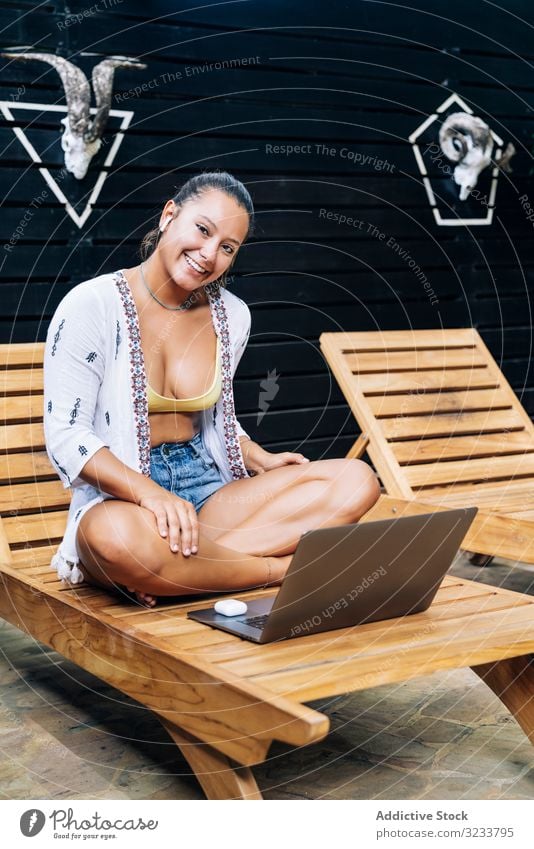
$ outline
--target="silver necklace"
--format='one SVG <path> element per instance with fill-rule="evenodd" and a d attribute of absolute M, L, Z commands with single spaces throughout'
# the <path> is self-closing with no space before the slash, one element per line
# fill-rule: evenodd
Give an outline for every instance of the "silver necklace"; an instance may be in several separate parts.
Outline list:
<path fill-rule="evenodd" d="M 154 293 L 147 284 L 143 270 L 143 262 L 140 266 L 142 280 L 144 285 L 151 296 L 155 300 L 163 307 L 168 310 L 178 311 L 179 310 L 187 310 L 195 301 L 198 297 L 195 292 L 191 293 L 185 300 L 183 303 L 175 307 L 164 304 Z"/>

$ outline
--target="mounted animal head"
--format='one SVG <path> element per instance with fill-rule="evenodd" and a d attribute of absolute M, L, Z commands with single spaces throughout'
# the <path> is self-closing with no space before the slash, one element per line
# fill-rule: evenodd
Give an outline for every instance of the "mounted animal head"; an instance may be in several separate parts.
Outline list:
<path fill-rule="evenodd" d="M 460 200 L 465 200 L 476 185 L 480 172 L 492 162 L 493 140 L 489 126 L 480 118 L 464 112 L 451 113 L 440 128 L 439 139 L 442 151 L 451 161 L 459 163 L 454 170 L 454 180 L 460 187 Z M 515 151 L 514 145 L 509 143 L 497 163 L 503 171 L 511 172 L 509 162 Z"/>
<path fill-rule="evenodd" d="M 111 103 L 114 73 L 117 68 L 134 68 L 143 69 L 147 67 L 136 59 L 122 56 L 114 56 L 99 62 L 92 70 L 92 84 L 95 96 L 96 114 L 92 118 L 90 113 L 91 99 L 91 89 L 85 74 L 71 62 L 57 55 L 37 52 L 14 53 L 1 51 L 0 56 L 25 61 L 39 61 L 46 62 L 54 67 L 59 74 L 64 90 L 67 103 L 67 116 L 61 120 L 65 128 L 61 138 L 62 147 L 65 153 L 65 165 L 67 170 L 80 180 L 84 178 L 93 157 L 101 147 L 103 133 L 108 119 Z"/>

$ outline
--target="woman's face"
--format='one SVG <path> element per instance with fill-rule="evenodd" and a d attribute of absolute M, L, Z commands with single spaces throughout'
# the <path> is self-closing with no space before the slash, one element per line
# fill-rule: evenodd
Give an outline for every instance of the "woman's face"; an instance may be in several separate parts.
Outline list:
<path fill-rule="evenodd" d="M 172 200 L 165 205 L 159 225 L 165 228 L 158 245 L 158 252 L 169 278 L 186 289 L 193 290 L 219 278 L 232 264 L 239 248 L 246 237 L 249 225 L 248 213 L 231 197 L 219 190 L 212 189 L 204 191 L 200 197 L 187 201 L 172 220 L 177 208 Z"/>

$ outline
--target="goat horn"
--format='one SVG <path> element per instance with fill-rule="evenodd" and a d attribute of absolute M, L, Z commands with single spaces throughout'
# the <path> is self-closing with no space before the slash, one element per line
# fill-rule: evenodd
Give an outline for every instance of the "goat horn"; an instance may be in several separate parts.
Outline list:
<path fill-rule="evenodd" d="M 93 120 L 85 135 L 86 141 L 90 142 L 102 136 L 108 119 L 111 103 L 114 73 L 117 68 L 146 68 L 147 66 L 136 59 L 118 56 L 105 59 L 93 67 L 92 81 L 97 111 Z"/>
<path fill-rule="evenodd" d="M 496 164 L 506 173 L 512 173 L 512 169 L 509 163 L 512 157 L 516 152 L 515 146 L 510 141 L 506 148 L 503 152 L 499 160 L 496 161 Z"/>
<path fill-rule="evenodd" d="M 91 93 L 89 83 L 83 71 L 64 58 L 53 54 L 36 52 L 20 53 L 1 52 L 0 56 L 25 61 L 41 61 L 52 65 L 59 74 L 63 87 L 67 103 L 67 111 L 71 133 L 82 136 L 87 129 L 89 122 Z"/>

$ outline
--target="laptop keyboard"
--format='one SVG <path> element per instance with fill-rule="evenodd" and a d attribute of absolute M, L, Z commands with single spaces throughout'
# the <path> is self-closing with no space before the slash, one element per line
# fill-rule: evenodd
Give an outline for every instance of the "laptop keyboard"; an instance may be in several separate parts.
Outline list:
<path fill-rule="evenodd" d="M 243 620 L 243 623 L 255 628 L 263 629 L 265 625 L 268 618 L 268 614 L 263 614 L 265 615 L 260 615 Z"/>

